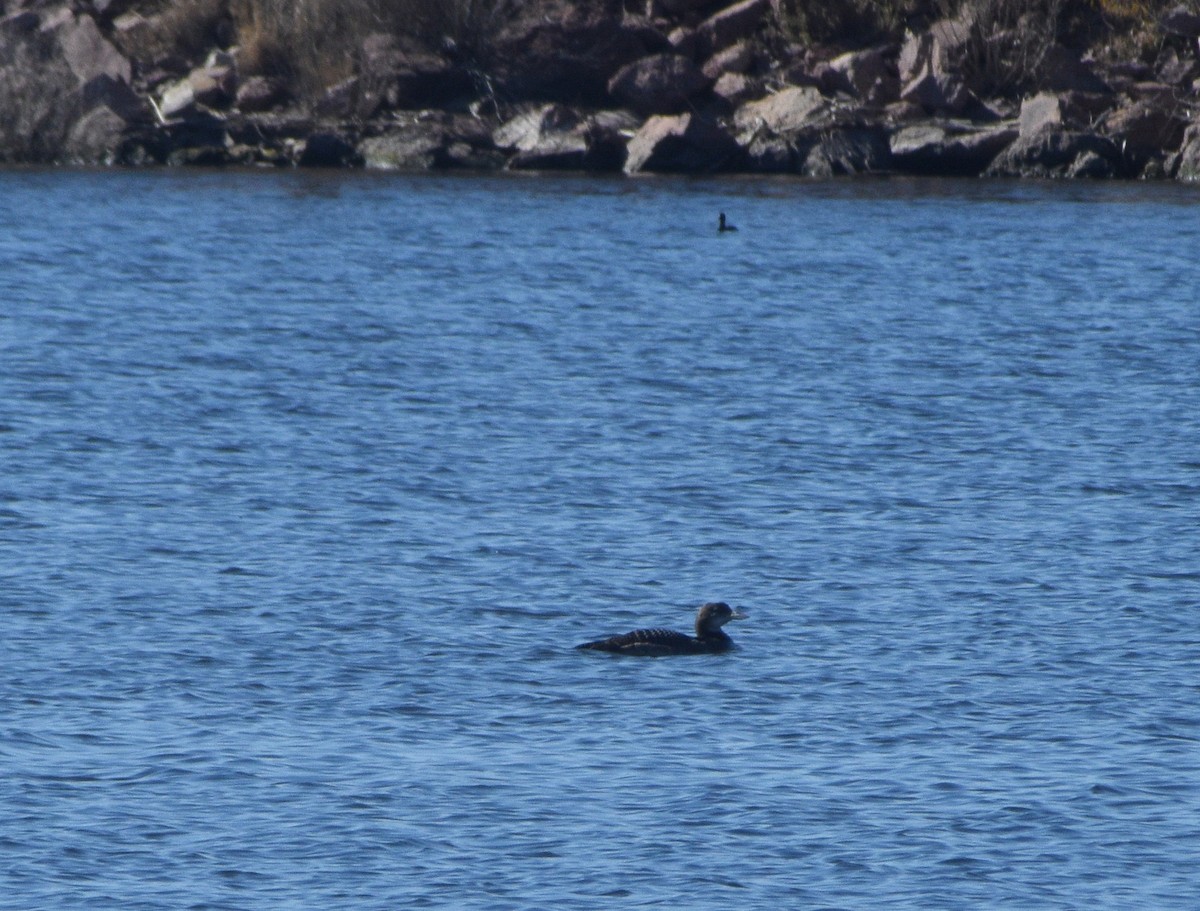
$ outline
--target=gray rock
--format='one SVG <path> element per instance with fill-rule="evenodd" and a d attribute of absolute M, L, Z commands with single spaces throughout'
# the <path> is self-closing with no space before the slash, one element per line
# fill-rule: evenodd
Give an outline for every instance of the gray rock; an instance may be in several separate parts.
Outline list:
<path fill-rule="evenodd" d="M 563 105 L 551 103 L 526 111 L 496 128 L 491 135 L 495 146 L 513 153 L 508 163 L 512 169 L 547 170 L 587 170 L 590 147 L 583 119 L 576 111 Z"/>
<path fill-rule="evenodd" d="M 1124 175 L 1125 169 L 1119 149 L 1107 138 L 1091 133 L 1065 130 L 1043 129 L 1031 135 L 1021 135 L 998 155 L 984 172 L 986 176 L 1009 177 L 1059 178 L 1068 176 L 1083 156 L 1089 154 L 1101 157 L 1110 163 L 1114 174 Z M 1094 170 L 1089 158 L 1087 166 Z"/>
<path fill-rule="evenodd" d="M 648 171 L 681 172 L 689 173 L 718 171 L 730 165 L 738 156 L 740 149 L 734 139 L 720 127 L 693 114 L 674 115 L 660 115 L 649 118 L 629 142 L 624 169 L 627 174 Z"/>
<path fill-rule="evenodd" d="M 587 139 L 582 133 L 562 132 L 544 138 L 540 143 L 533 148 L 519 151 L 510 159 L 509 167 L 515 170 L 585 170 L 589 151 Z"/>
<path fill-rule="evenodd" d="M 344 120 L 351 118 L 356 112 L 359 99 L 359 77 L 351 76 L 327 88 L 323 94 L 316 102 L 314 106 L 314 112 L 318 117 L 331 119 Z"/>
<path fill-rule="evenodd" d="M 753 66 L 755 56 L 752 44 L 747 41 L 740 41 L 712 55 L 703 65 L 702 71 L 705 76 L 712 80 L 717 80 L 725 73 L 745 73 Z"/>
<path fill-rule="evenodd" d="M 865 50 L 845 53 L 828 62 L 822 81 L 827 90 L 846 93 L 874 104 L 888 104 L 899 98 L 899 80 L 894 68 L 889 62 L 882 48 L 873 48 Z"/>
<path fill-rule="evenodd" d="M 617 71 L 608 84 L 608 91 L 615 100 L 644 115 L 678 113 L 687 106 L 689 99 L 708 89 L 712 83 L 688 58 L 672 53 L 664 53 L 650 56 L 631 62 Z"/>
<path fill-rule="evenodd" d="M 1082 61 L 1078 53 L 1059 44 L 1053 44 L 1046 50 L 1039 67 L 1039 85 L 1045 89 L 1057 92 L 1076 92 L 1109 93 L 1111 89 L 1094 71 L 1090 64 Z"/>
<path fill-rule="evenodd" d="M 1158 154 L 1173 152 L 1179 149 L 1190 122 L 1174 104 L 1162 104 L 1156 100 L 1144 99 L 1109 112 L 1102 120 L 1100 126 L 1102 132 L 1113 140 L 1127 157 L 1144 160 Z"/>
<path fill-rule="evenodd" d="M 497 127 L 492 134 L 492 140 L 496 147 L 512 151 L 531 151 L 546 142 L 549 137 L 569 132 L 580 124 L 581 118 L 573 109 L 557 103 L 548 103 L 523 112 Z"/>
<path fill-rule="evenodd" d="M 752 136 L 743 149 L 743 157 L 748 170 L 759 173 L 795 173 L 796 150 L 792 141 L 787 138 L 767 133 L 761 133 Z"/>
<path fill-rule="evenodd" d="M 120 149 L 129 123 L 107 106 L 97 106 L 73 124 L 63 145 L 61 160 L 74 164 L 93 165 L 97 164 L 110 165 L 117 162 Z"/>
<path fill-rule="evenodd" d="M 67 7 L 35 12 L 38 27 L 27 15 L 7 16 L 0 38 L 0 161 L 54 162 L 62 160 L 100 162 L 115 158 L 129 121 L 141 117 L 144 106 L 133 96 L 129 86 L 130 62 L 105 39 L 90 16 L 75 17 Z M 102 107 L 108 111 L 93 114 Z"/>
<path fill-rule="evenodd" d="M 827 178 L 838 176 L 882 172 L 890 167 L 890 152 L 886 131 L 881 127 L 859 126 L 822 132 L 808 150 L 799 168 L 800 173 L 808 177 Z"/>
<path fill-rule="evenodd" d="M 1065 107 L 1063 99 L 1055 93 L 1043 92 L 1022 101 L 1018 120 L 1019 132 L 1024 139 L 1045 131 L 1062 129 L 1066 121 Z"/>
<path fill-rule="evenodd" d="M 695 53 L 698 58 L 703 59 L 738 42 L 752 37 L 764 22 L 771 9 L 771 0 L 743 0 L 717 12 L 699 25 L 695 31 Z"/>
<path fill-rule="evenodd" d="M 233 101 L 236 91 L 236 72 L 232 66 L 221 66 L 217 66 L 197 68 L 190 73 L 188 77 L 195 103 L 212 108 L 225 108 Z"/>
<path fill-rule="evenodd" d="M 285 100 L 286 94 L 282 86 L 277 80 L 262 76 L 252 76 L 239 84 L 235 98 L 235 106 L 240 110 L 247 113 L 254 113 L 270 110 Z"/>
<path fill-rule="evenodd" d="M 816 88 L 808 86 L 789 86 L 779 92 L 756 101 L 743 104 L 735 114 L 735 124 L 741 131 L 753 131 L 764 129 L 777 135 L 802 128 L 829 111 L 829 103 Z"/>
<path fill-rule="evenodd" d="M 41 17 L 35 12 L 31 10 L 18 10 L 0 18 L 0 38 L 9 36 L 14 37 L 22 37 L 31 35 L 41 27 Z"/>
<path fill-rule="evenodd" d="M 1167 170 L 1178 180 L 1185 182 L 1200 182 L 1200 123 L 1190 125 L 1185 133 L 1178 153 L 1170 160 Z"/>
<path fill-rule="evenodd" d="M 445 153 L 444 136 L 423 127 L 410 125 L 364 140 L 359 147 L 359 153 L 367 169 L 424 171 L 435 168 Z"/>
<path fill-rule="evenodd" d="M 970 32 L 970 24 L 960 19 L 946 19 L 935 23 L 926 32 L 909 36 L 901 50 L 898 65 L 901 99 L 920 105 L 929 113 L 956 115 L 962 114 L 975 99 L 955 70 L 954 63 L 962 57 Z"/>
<path fill-rule="evenodd" d="M 1092 150 L 1087 150 L 1078 156 L 1068 168 L 1065 176 L 1075 179 L 1081 178 L 1094 179 L 1110 179 L 1118 176 L 1117 170 L 1114 166 L 1112 161 Z"/>
<path fill-rule="evenodd" d="M 1161 28 L 1168 34 L 1175 35 L 1190 39 L 1200 38 L 1200 16 L 1184 5 L 1179 5 L 1164 14 L 1160 21 Z"/>
<path fill-rule="evenodd" d="M 431 108 L 447 104 L 472 93 L 474 89 L 471 77 L 465 69 L 452 62 L 447 56 L 411 39 L 385 33 L 376 33 L 365 38 L 361 45 L 359 94 L 356 116 L 367 118 L 383 110 Z"/>
<path fill-rule="evenodd" d="M 735 108 L 756 97 L 761 96 L 762 88 L 760 81 L 741 73 L 733 72 L 728 72 L 721 75 L 714 85 L 712 91 L 715 96 L 728 104 L 731 108 Z"/>
<path fill-rule="evenodd" d="M 985 170 L 995 157 L 1017 138 L 1018 130 L 1011 123 L 981 128 L 971 123 L 949 122 L 915 124 L 898 130 L 890 139 L 891 164 L 894 168 L 908 173 L 953 176 L 977 176 Z"/>
<path fill-rule="evenodd" d="M 619 68 L 635 60 L 670 49 L 667 39 L 648 23 L 631 16 L 624 16 L 619 9 L 597 9 L 591 4 L 530 2 L 524 5 L 522 14 L 502 27 L 490 43 L 481 64 L 494 80 L 496 91 L 506 93 L 509 97 L 604 106 L 608 97 L 608 81 Z"/>
<path fill-rule="evenodd" d="M 106 76 L 128 83 L 131 79 L 131 63 L 101 33 L 94 20 L 88 16 L 81 16 L 72 23 L 65 25 L 58 30 L 58 40 L 64 58 L 81 84 L 99 76 Z"/>
<path fill-rule="evenodd" d="M 455 115 L 434 111 L 426 111 L 415 115 L 407 114 L 384 133 L 360 141 L 358 150 L 362 163 L 370 169 L 403 170 L 423 170 L 461 167 L 491 170 L 504 166 L 507 157 L 492 144 L 493 125 L 467 115 Z"/>
<path fill-rule="evenodd" d="M 900 95 L 901 99 L 917 104 L 930 114 L 945 114 L 957 116 L 965 112 L 975 99 L 958 76 L 932 72 L 927 72 L 903 86 Z"/>

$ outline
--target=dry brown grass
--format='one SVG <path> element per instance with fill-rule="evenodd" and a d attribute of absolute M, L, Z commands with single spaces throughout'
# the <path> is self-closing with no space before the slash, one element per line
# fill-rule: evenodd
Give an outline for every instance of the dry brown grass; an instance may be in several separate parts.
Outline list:
<path fill-rule="evenodd" d="M 497 0 L 229 0 L 240 48 L 240 65 L 243 72 L 274 76 L 288 81 L 297 97 L 311 99 L 354 73 L 356 59 L 364 38 L 375 32 L 387 32 L 436 43 L 446 36 L 461 43 L 474 37 L 475 30 L 485 26 Z"/>
<path fill-rule="evenodd" d="M 923 4 L 918 0 L 844 0 L 840 2 L 825 0 L 781 0 L 778 6 L 781 26 L 788 37 L 806 43 L 823 43 L 857 45 L 865 45 L 902 32 L 907 18 Z"/>
<path fill-rule="evenodd" d="M 150 63 L 176 56 L 190 62 L 206 53 L 228 36 L 229 15 L 226 0 L 176 0 L 156 7 L 150 6 L 144 10 L 145 24 L 133 37 L 134 45 L 124 49 L 137 59 Z"/>
<path fill-rule="evenodd" d="M 964 0 L 959 13 L 963 21 L 969 24 L 969 38 L 964 49 L 965 55 L 958 65 L 970 85 L 977 93 L 1018 96 L 1037 83 L 1047 53 L 1057 40 L 1065 0 Z"/>

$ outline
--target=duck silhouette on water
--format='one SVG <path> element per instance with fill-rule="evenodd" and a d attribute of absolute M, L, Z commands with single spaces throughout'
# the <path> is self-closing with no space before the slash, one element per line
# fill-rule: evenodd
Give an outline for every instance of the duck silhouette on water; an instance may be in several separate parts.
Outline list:
<path fill-rule="evenodd" d="M 738 231 L 737 227 L 727 222 L 726 215 L 723 211 L 719 215 L 718 233 L 734 232 Z"/>
<path fill-rule="evenodd" d="M 694 637 L 681 632 L 660 628 L 640 629 L 596 641 L 580 644 L 575 648 L 601 651 L 624 655 L 649 656 L 712 654 L 724 652 L 734 648 L 733 640 L 721 629 L 727 622 L 745 618 L 745 614 L 722 602 L 711 602 L 703 605 L 697 613 Z"/>

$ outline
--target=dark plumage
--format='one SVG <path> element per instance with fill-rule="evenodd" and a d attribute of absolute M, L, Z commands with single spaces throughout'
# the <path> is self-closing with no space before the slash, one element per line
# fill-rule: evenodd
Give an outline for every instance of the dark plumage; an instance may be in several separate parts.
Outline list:
<path fill-rule="evenodd" d="M 721 212 L 719 215 L 719 225 L 718 229 L 719 233 L 728 232 L 737 232 L 737 227 L 731 224 L 727 224 L 725 213 Z"/>
<path fill-rule="evenodd" d="M 651 656 L 706 654 L 724 652 L 734 647 L 733 640 L 720 628 L 728 621 L 745 618 L 745 614 L 730 608 L 726 603 L 717 602 L 704 604 L 697 613 L 694 637 L 676 631 L 658 628 L 642 629 L 600 640 L 581 644 L 576 648 L 603 651 L 626 655 Z"/>

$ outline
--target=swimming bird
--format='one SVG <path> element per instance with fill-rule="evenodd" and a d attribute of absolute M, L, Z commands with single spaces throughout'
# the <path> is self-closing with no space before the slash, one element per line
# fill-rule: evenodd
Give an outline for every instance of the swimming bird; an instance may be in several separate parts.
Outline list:
<path fill-rule="evenodd" d="M 731 224 L 727 224 L 725 213 L 721 212 L 719 215 L 719 222 L 718 231 L 719 233 L 726 232 L 737 232 L 737 227 Z"/>
<path fill-rule="evenodd" d="M 626 655 L 655 656 L 707 654 L 724 652 L 734 647 L 734 643 L 720 627 L 732 620 L 743 619 L 746 615 L 722 602 L 705 603 L 698 611 L 695 624 L 696 636 L 692 637 L 680 632 L 660 628 L 642 629 L 579 645 L 577 649 L 589 649 Z"/>

